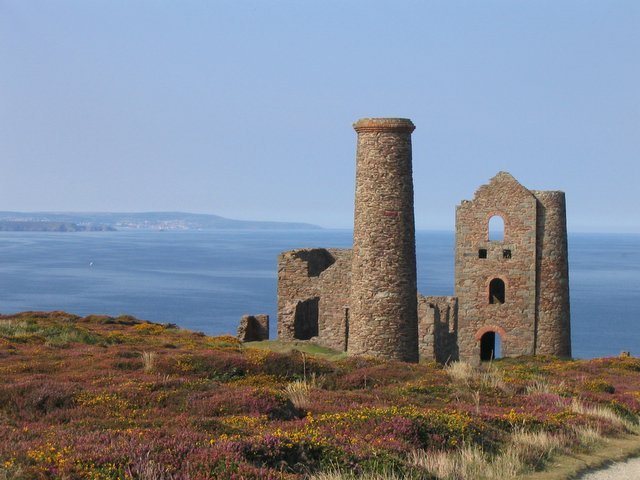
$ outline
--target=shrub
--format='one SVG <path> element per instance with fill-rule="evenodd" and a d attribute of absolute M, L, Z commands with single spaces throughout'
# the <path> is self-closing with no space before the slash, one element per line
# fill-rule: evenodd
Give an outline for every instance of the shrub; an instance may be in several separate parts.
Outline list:
<path fill-rule="evenodd" d="M 91 314 L 79 320 L 84 323 L 110 324 L 116 323 L 112 317 L 105 315 L 101 315 Z"/>
<path fill-rule="evenodd" d="M 238 352 L 219 350 L 195 354 L 186 354 L 175 356 L 158 358 L 154 363 L 154 369 L 159 373 L 178 375 L 190 374 L 203 376 L 209 379 L 223 381 L 228 381 L 235 378 L 244 376 L 249 369 L 250 365 L 246 358 Z"/>
<path fill-rule="evenodd" d="M 505 449 L 507 451 L 511 451 L 521 459 L 523 464 L 537 470 L 543 466 L 560 448 L 562 444 L 562 437 L 554 436 L 544 431 L 533 432 L 522 429 L 518 429 L 513 432 Z"/>
<path fill-rule="evenodd" d="M 138 319 L 135 317 L 131 315 L 120 315 L 114 318 L 113 319 L 113 323 L 116 324 L 130 326 L 141 324 L 143 321 Z M 151 322 L 143 322 L 145 323 L 149 323 Z"/>
<path fill-rule="evenodd" d="M 582 415 L 590 416 L 607 422 L 614 426 L 625 428 L 631 428 L 633 424 L 611 409 L 600 405 L 587 405 L 581 402 L 579 399 L 573 398 L 569 407 L 572 412 Z"/>
<path fill-rule="evenodd" d="M 126 371 L 132 371 L 141 370 L 143 367 L 143 362 L 139 360 L 130 360 L 128 361 L 119 361 L 113 362 L 112 366 L 114 369 Z"/>
<path fill-rule="evenodd" d="M 302 358 L 299 353 L 295 352 L 282 353 L 270 352 L 265 356 L 263 356 L 258 364 L 251 364 L 251 372 L 261 373 L 287 379 L 298 378 L 304 378 L 305 367 L 310 367 L 312 372 L 314 370 L 312 365 L 304 365 Z"/>
<path fill-rule="evenodd" d="M 47 345 L 61 347 L 67 346 L 72 343 L 82 343 L 90 345 L 94 345 L 105 341 L 105 339 L 99 335 L 71 324 L 55 325 L 40 324 L 32 320 L 25 321 L 21 320 L 0 320 L 0 337 L 21 343 L 34 341 L 38 343 L 43 342 Z"/>
<path fill-rule="evenodd" d="M 271 419 L 289 420 L 298 416 L 297 411 L 283 392 L 266 388 L 254 388 L 242 386 L 229 387 L 212 391 L 197 392 L 189 396 L 187 401 L 190 411 L 195 415 L 204 417 L 232 415 L 242 415 L 249 416 L 264 415 Z"/>
<path fill-rule="evenodd" d="M 599 429 L 587 426 L 574 426 L 572 430 L 578 444 L 583 450 L 589 451 L 593 449 L 602 443 L 603 439 Z"/>
<path fill-rule="evenodd" d="M 162 324 L 158 324 L 146 321 L 142 322 L 136 321 L 133 327 L 136 332 L 146 335 L 159 335 L 165 332 L 165 328 Z M 122 317 L 118 317 L 114 320 L 118 321 Z"/>
<path fill-rule="evenodd" d="M 624 420 L 632 425 L 636 426 L 640 423 L 637 415 L 634 414 L 628 407 L 621 403 L 613 399 L 608 405 L 616 414 Z"/>
<path fill-rule="evenodd" d="M 477 446 L 466 444 L 457 449 L 451 451 L 435 450 L 426 451 L 422 450 L 414 451 L 409 455 L 409 461 L 415 465 L 419 466 L 439 479 L 472 480 L 480 479 L 491 480 L 503 480 L 518 477 L 529 470 L 538 467 L 556 451 L 559 441 L 545 433 L 529 433 L 521 431 L 514 433 L 505 449 L 496 455 L 490 455 Z"/>
<path fill-rule="evenodd" d="M 480 384 L 482 388 L 504 391 L 508 390 L 502 374 L 495 366 L 492 362 L 487 366 L 485 366 L 480 375 Z"/>
<path fill-rule="evenodd" d="M 387 459 L 387 460 L 376 458 L 370 461 L 365 462 L 356 468 L 333 466 L 308 476 L 308 480 L 427 480 L 422 471 L 404 463 L 400 462 L 396 459 Z"/>
<path fill-rule="evenodd" d="M 223 336 L 209 337 L 207 341 L 207 346 L 211 348 L 224 349 L 230 349 L 238 351 L 242 350 L 243 346 L 241 341 L 236 337 L 228 335 Z"/>
<path fill-rule="evenodd" d="M 613 367 L 634 372 L 640 372 L 640 358 L 634 357 L 628 356 L 630 357 L 624 357 L 617 359 L 613 365 Z"/>
<path fill-rule="evenodd" d="M 364 367 L 342 375 L 337 378 L 335 382 L 334 388 L 339 389 L 371 389 L 386 385 L 402 383 L 415 378 L 417 366 L 399 362 L 390 361 L 383 364 Z"/>
<path fill-rule="evenodd" d="M 537 378 L 527 384 L 525 390 L 528 395 L 535 394 L 550 394 L 554 393 L 553 389 L 554 390 L 549 382 L 542 378 Z"/>
<path fill-rule="evenodd" d="M 0 465 L 0 480 L 26 480 L 29 478 L 20 466 L 16 466 L 9 462 L 6 461 L 4 465 Z"/>
<path fill-rule="evenodd" d="M 126 473 L 129 478 L 134 478 L 138 480 L 191 480 L 188 471 L 185 471 L 183 466 L 176 466 L 180 469 L 176 472 L 174 468 L 170 469 L 152 457 L 150 450 L 143 455 L 136 456 L 126 468 Z"/>
<path fill-rule="evenodd" d="M 473 379 L 474 375 L 474 369 L 469 363 L 457 361 L 458 362 L 451 362 L 444 367 L 445 371 L 454 382 L 462 384 L 468 384 Z"/>
<path fill-rule="evenodd" d="M 303 380 L 297 380 L 286 385 L 285 392 L 292 403 L 296 408 L 303 410 L 308 409 L 311 404 L 311 398 L 310 396 L 312 388 L 311 384 Z"/>
<path fill-rule="evenodd" d="M 68 383 L 62 383 L 36 378 L 36 379 L 24 381 L 0 387 L 0 410 L 14 417 L 26 419 L 31 419 L 48 414 L 56 410 L 66 408 L 73 404 L 75 395 L 79 389 L 76 384 Z"/>
<path fill-rule="evenodd" d="M 594 379 L 584 383 L 585 388 L 590 391 L 607 393 L 611 394 L 615 393 L 615 387 L 609 383 L 601 379 Z"/>
<path fill-rule="evenodd" d="M 125 350 L 123 351 L 118 351 L 116 354 L 117 357 L 122 358 L 126 358 L 130 359 L 135 358 L 141 358 L 141 354 L 137 351 L 133 351 Z"/>

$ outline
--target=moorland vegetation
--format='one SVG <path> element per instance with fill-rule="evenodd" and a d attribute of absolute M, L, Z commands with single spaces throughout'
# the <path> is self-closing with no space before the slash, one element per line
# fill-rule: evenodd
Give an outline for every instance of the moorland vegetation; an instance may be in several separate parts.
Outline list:
<path fill-rule="evenodd" d="M 350 357 L 306 343 L 263 342 L 243 344 L 231 336 L 213 337 L 164 324 L 141 321 L 129 316 L 76 316 L 62 312 L 29 312 L 0 318 L 0 479 L 139 479 L 143 480 L 262 479 L 491 479 L 511 478 L 544 468 L 556 455 L 597 450 L 609 437 L 637 434 L 640 409 L 640 358 L 627 357 L 584 360 L 561 360 L 545 357 L 505 359 L 474 367 L 462 362 L 443 366 L 433 363 L 410 364 L 367 358 Z"/>

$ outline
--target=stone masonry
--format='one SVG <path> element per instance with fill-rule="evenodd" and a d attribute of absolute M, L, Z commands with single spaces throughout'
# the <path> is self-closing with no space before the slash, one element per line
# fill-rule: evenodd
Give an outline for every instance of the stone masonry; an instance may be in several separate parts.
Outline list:
<path fill-rule="evenodd" d="M 480 356 L 480 336 L 487 332 L 499 332 L 502 342 L 502 354 L 506 356 L 529 355 L 534 353 L 535 338 L 534 334 L 536 302 L 536 219 L 537 205 L 535 197 L 507 173 L 500 173 L 487 185 L 480 187 L 473 201 L 463 201 L 457 208 L 456 219 L 455 292 L 459 302 L 459 338 L 460 354 L 463 359 L 468 360 Z M 489 241 L 489 222 L 492 216 L 500 216 L 504 222 L 504 239 Z M 493 280 L 504 283 L 504 300 L 491 302 L 490 287 Z"/>
<path fill-rule="evenodd" d="M 411 134 L 415 127 L 408 119 L 361 119 L 353 125 L 358 134 L 353 251 L 352 255 L 348 352 L 354 354 L 379 356 L 407 361 L 418 361 L 417 304 L 417 287 L 411 146 Z"/>
<path fill-rule="evenodd" d="M 484 335 L 500 335 L 503 356 L 545 354 L 567 357 L 571 355 L 570 334 L 566 216 L 563 192 L 530 191 L 525 189 L 509 173 L 501 172 L 490 183 L 479 188 L 472 201 L 464 201 L 458 206 L 456 215 L 455 293 L 458 299 L 458 342 L 460 358 L 474 361 L 485 356 L 482 352 L 483 339 L 493 341 Z M 503 219 L 504 228 L 501 238 L 490 239 L 489 224 L 493 216 Z"/>
<path fill-rule="evenodd" d="M 418 327 L 419 358 L 432 359 L 442 364 L 459 358 L 457 343 L 457 320 L 458 302 L 456 297 L 439 297 L 418 295 L 418 316 L 419 320 Z"/>
<path fill-rule="evenodd" d="M 494 358 L 499 349 L 504 357 L 541 354 L 567 357 L 571 355 L 567 234 L 564 192 L 528 191 L 508 173 L 500 172 L 486 185 L 480 186 L 472 200 L 463 200 L 456 210 L 456 224 L 454 297 L 434 297 L 417 294 L 411 151 L 411 134 L 415 126 L 408 119 L 363 119 L 353 124 L 358 136 L 356 171 L 355 217 L 353 250 L 312 248 L 284 252 L 278 258 L 278 336 L 282 339 L 308 340 L 348 353 L 409 361 L 425 359 L 441 362 L 464 360 L 474 363 Z M 504 226 L 496 236 L 488 227 L 498 217 Z"/>
<path fill-rule="evenodd" d="M 237 335 L 240 340 L 244 342 L 248 342 L 268 340 L 269 338 L 269 315 L 263 314 L 257 315 L 246 315 L 242 316 L 239 325 Z"/>
<path fill-rule="evenodd" d="M 554 191 L 532 191 L 538 201 L 537 218 L 537 247 L 536 296 L 537 300 L 536 353 L 571 357 L 568 254 L 565 197 L 564 192 Z"/>
<path fill-rule="evenodd" d="M 288 340 L 300 339 L 305 341 L 316 337 L 324 346 L 343 351 L 347 349 L 348 323 L 348 310 L 351 272 L 351 250 L 343 249 L 302 249 L 282 253 L 278 258 L 278 338 Z"/>

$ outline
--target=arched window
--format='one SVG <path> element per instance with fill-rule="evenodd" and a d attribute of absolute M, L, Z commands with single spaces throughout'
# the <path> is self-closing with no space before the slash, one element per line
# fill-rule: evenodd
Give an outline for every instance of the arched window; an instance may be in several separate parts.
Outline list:
<path fill-rule="evenodd" d="M 488 237 L 489 241 L 504 241 L 505 226 L 504 219 L 498 215 L 494 215 L 489 219 L 488 230 Z"/>
<path fill-rule="evenodd" d="M 480 357 L 481 361 L 490 361 L 501 357 L 501 338 L 498 333 L 493 331 L 489 331 L 482 335 L 480 342 Z"/>
<path fill-rule="evenodd" d="M 489 304 L 505 304 L 505 285 L 503 280 L 499 278 L 495 278 L 490 282 L 489 289 Z"/>

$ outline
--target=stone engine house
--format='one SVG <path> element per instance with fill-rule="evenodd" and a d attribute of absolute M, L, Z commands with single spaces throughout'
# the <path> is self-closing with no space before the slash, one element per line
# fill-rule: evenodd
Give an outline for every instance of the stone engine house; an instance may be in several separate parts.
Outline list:
<path fill-rule="evenodd" d="M 473 200 L 464 200 L 456 207 L 455 275 L 454 297 L 423 296 L 417 293 L 411 140 L 414 125 L 409 119 L 367 118 L 353 124 L 358 136 L 356 160 L 356 186 L 353 249 L 308 248 L 284 252 L 278 256 L 278 337 L 287 340 L 311 340 L 321 345 L 355 354 L 375 356 L 413 362 L 421 358 L 442 362 L 464 360 L 474 363 L 494 358 L 497 349 L 505 356 L 542 354 L 571 357 L 567 236 L 564 192 L 527 190 L 507 172 L 501 172 L 477 190 Z"/>

